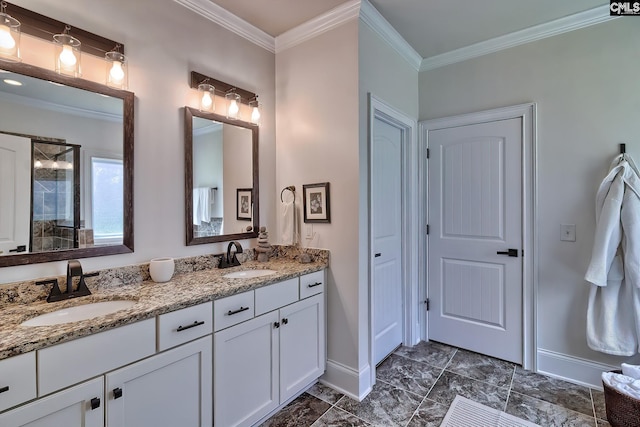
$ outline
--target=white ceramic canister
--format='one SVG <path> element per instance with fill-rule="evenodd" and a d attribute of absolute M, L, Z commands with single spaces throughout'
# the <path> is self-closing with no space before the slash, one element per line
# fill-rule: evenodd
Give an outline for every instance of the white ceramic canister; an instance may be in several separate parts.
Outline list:
<path fill-rule="evenodd" d="M 153 281 L 158 283 L 165 282 L 169 281 L 172 277 L 174 272 L 175 267 L 174 258 L 155 258 L 150 261 L 149 269 L 150 275 Z"/>

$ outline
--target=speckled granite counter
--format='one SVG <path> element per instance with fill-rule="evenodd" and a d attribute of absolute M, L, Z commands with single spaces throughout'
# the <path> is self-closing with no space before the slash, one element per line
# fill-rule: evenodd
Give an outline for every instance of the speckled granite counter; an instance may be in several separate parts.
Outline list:
<path fill-rule="evenodd" d="M 244 262 L 242 266 L 225 269 L 212 268 L 212 257 L 205 256 L 176 260 L 176 272 L 171 281 L 164 283 L 155 283 L 148 279 L 148 264 L 106 270 L 97 278 L 86 279 L 93 295 L 55 303 L 46 303 L 44 299 L 48 291 L 36 286 L 31 282 L 16 284 L 0 285 L 0 360 L 13 356 L 153 317 L 165 313 L 250 290 L 291 278 L 328 268 L 328 251 L 314 250 L 311 263 L 300 263 L 297 259 L 297 252 L 282 247 L 275 250 L 276 256 L 266 263 L 261 263 L 251 260 Z M 107 300 L 134 300 L 138 302 L 132 307 L 109 315 L 97 317 L 89 320 L 50 326 L 28 327 L 19 325 L 25 320 L 66 307 Z M 229 279 L 221 276 L 228 273 L 245 269 L 271 269 L 277 272 L 271 275 L 248 279 Z"/>

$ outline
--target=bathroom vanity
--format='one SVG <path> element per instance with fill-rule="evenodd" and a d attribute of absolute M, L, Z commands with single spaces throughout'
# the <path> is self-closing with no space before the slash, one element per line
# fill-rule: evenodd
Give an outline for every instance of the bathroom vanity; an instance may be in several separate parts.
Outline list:
<path fill-rule="evenodd" d="M 251 261 L 232 269 L 210 269 L 177 275 L 167 283 L 142 282 L 108 285 L 106 276 L 91 296 L 61 303 L 8 304 L 0 313 L 0 426 L 7 426 L 170 426 L 251 426 L 278 409 L 315 382 L 325 370 L 325 272 L 328 256 L 310 264 L 301 264 L 290 259 L 275 259 L 265 264 Z M 26 319 L 64 306 L 119 299 L 137 301 L 132 307 L 88 320 L 47 326 L 20 326 Z M 224 278 L 230 272 L 262 268 L 274 270 L 273 274 L 252 278 Z"/>

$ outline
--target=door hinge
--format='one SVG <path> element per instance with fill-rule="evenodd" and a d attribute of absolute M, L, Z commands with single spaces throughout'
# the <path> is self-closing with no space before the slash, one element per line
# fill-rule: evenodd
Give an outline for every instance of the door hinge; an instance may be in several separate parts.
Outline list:
<path fill-rule="evenodd" d="M 430 150 L 428 147 L 426 150 L 426 158 L 429 159 L 430 157 Z"/>
<path fill-rule="evenodd" d="M 426 309 L 426 311 L 429 311 L 430 309 L 430 300 L 428 297 L 424 302 Z"/>

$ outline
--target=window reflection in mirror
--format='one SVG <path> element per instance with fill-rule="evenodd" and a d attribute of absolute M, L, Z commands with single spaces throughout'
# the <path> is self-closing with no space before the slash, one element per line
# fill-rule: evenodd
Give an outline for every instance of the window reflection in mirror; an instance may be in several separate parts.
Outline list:
<path fill-rule="evenodd" d="M 121 99 L 16 73 L 0 70 L 0 165 L 2 176 L 0 187 L 0 252 L 2 256 L 29 253 L 41 253 L 117 245 L 123 245 L 124 227 L 123 117 L 124 103 Z"/>

